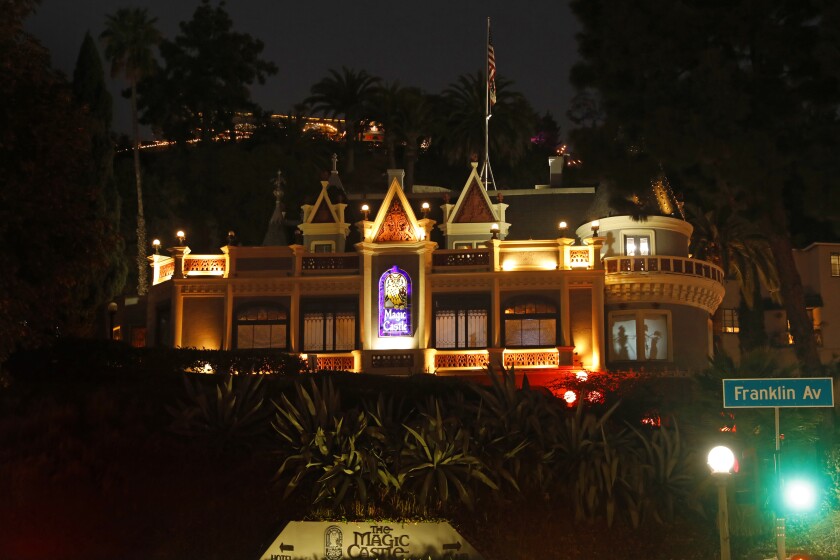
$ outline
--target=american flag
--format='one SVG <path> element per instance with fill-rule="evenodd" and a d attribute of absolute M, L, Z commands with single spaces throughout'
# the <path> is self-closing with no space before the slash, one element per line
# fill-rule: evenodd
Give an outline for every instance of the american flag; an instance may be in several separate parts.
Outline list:
<path fill-rule="evenodd" d="M 488 24 L 488 42 L 487 47 L 488 65 L 488 89 L 490 105 L 492 107 L 496 102 L 496 86 L 495 82 L 496 74 L 496 68 L 495 53 L 492 41 L 492 35 L 489 26 L 489 21 Z"/>

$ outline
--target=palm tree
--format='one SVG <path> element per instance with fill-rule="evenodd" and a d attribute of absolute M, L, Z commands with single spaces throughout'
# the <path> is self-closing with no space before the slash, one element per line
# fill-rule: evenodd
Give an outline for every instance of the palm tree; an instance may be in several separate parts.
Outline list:
<path fill-rule="evenodd" d="M 403 164 L 405 171 L 405 188 L 413 186 L 415 165 L 418 158 L 422 139 L 431 135 L 438 124 L 432 101 L 429 96 L 417 88 L 400 86 L 398 81 L 376 88 L 373 98 L 373 118 L 382 124 L 389 168 L 396 168 L 396 147 L 398 143 L 404 145 Z"/>
<path fill-rule="evenodd" d="M 689 220 L 694 227 L 694 234 L 691 241 L 691 252 L 697 258 L 707 260 L 721 267 L 730 279 L 734 279 L 738 284 L 743 299 L 750 309 L 755 303 L 754 296 L 758 287 L 763 287 L 775 298 L 779 298 L 779 280 L 772 251 L 768 241 L 752 223 L 748 221 L 729 205 L 706 211 L 691 205 L 687 205 Z"/>
<path fill-rule="evenodd" d="M 695 226 L 690 249 L 695 257 L 708 260 L 720 266 L 729 278 L 737 282 L 741 295 L 739 342 L 742 353 L 767 345 L 767 334 L 764 327 L 764 307 L 761 302 L 761 289 L 768 291 L 775 302 L 780 303 L 780 284 L 772 249 L 767 239 L 754 224 L 746 219 L 731 205 L 721 205 L 705 212 L 692 205 L 686 205 L 689 221 Z"/>
<path fill-rule="evenodd" d="M 139 154 L 140 144 L 137 105 L 137 84 L 140 79 L 153 71 L 156 66 L 152 48 L 161 41 L 161 35 L 155 27 L 156 18 L 150 18 L 146 9 L 136 8 L 120 8 L 115 14 L 107 16 L 105 29 L 100 36 L 105 46 L 105 57 L 110 61 L 112 78 L 122 74 L 130 83 L 134 164 L 137 201 L 137 237 L 138 295 L 146 295 L 148 288 L 146 254 L 146 229 L 143 206 L 141 172 Z"/>
<path fill-rule="evenodd" d="M 389 168 L 396 168 L 396 145 L 399 140 L 398 135 L 401 106 L 401 97 L 404 89 L 397 80 L 378 86 L 372 96 L 373 119 L 382 124 L 383 140 L 386 150 L 387 163 Z"/>
<path fill-rule="evenodd" d="M 443 92 L 444 111 L 447 116 L 446 134 L 441 136 L 441 142 L 449 160 L 453 163 L 470 160 L 474 155 L 483 154 L 484 148 L 485 98 L 486 93 L 484 76 L 480 71 L 473 74 L 462 75 Z M 531 106 L 522 94 L 511 90 L 512 81 L 500 77 L 496 79 L 497 92 L 497 101 L 493 108 L 490 123 L 490 151 L 493 157 L 506 159 L 513 163 L 524 155 L 533 132 L 536 116 Z"/>
<path fill-rule="evenodd" d="M 344 118 L 345 122 L 346 143 L 345 170 L 348 174 L 354 171 L 354 148 L 359 128 L 364 126 L 371 116 L 371 99 L 380 79 L 370 75 L 365 70 L 357 71 L 343 67 L 341 72 L 330 70 L 329 75 L 318 82 L 311 87 L 311 94 L 305 102 L 313 105 L 313 110 L 334 117 Z"/>
<path fill-rule="evenodd" d="M 437 114 L 434 110 L 434 103 L 432 98 L 417 88 L 406 88 L 401 96 L 400 133 L 405 143 L 405 147 L 403 159 L 406 173 L 405 180 L 406 188 L 411 188 L 414 183 L 414 176 L 415 166 L 420 154 L 420 146 L 423 139 L 431 136 L 435 128 L 439 126 Z"/>

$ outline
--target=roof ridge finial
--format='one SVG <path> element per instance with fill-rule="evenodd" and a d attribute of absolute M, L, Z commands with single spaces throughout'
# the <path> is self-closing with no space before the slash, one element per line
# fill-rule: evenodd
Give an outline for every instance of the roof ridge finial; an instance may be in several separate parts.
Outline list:
<path fill-rule="evenodd" d="M 332 164 L 332 168 L 331 173 L 334 174 L 338 174 L 337 165 L 338 157 L 336 153 L 333 153 L 331 157 Z"/>
<path fill-rule="evenodd" d="M 282 206 L 281 199 L 284 193 L 282 187 L 285 183 L 285 179 L 282 174 L 282 171 L 278 169 L 276 177 L 272 182 L 275 187 L 273 193 L 275 197 L 276 205 L 278 207 Z"/>

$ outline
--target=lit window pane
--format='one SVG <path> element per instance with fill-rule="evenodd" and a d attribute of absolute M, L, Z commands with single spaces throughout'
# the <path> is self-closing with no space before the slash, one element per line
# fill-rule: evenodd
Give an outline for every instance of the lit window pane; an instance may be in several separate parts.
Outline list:
<path fill-rule="evenodd" d="M 667 320 L 664 315 L 658 315 L 654 316 L 645 316 L 644 320 L 645 350 L 645 358 L 649 360 L 664 360 L 668 358 Z"/>
<path fill-rule="evenodd" d="M 468 310 L 468 327 L 469 339 L 468 346 L 472 348 L 479 348 L 487 346 L 487 310 Z"/>
<path fill-rule="evenodd" d="M 556 319 L 544 319 L 539 321 L 540 327 L 540 345 L 544 346 L 549 345 L 556 345 Z"/>
<path fill-rule="evenodd" d="M 522 346 L 521 324 L 522 322 L 518 320 L 508 320 L 505 324 L 505 342 L 506 346 Z"/>
<path fill-rule="evenodd" d="M 636 360 L 637 355 L 636 348 L 636 320 L 635 316 L 623 316 L 614 318 L 611 331 L 611 346 L 614 360 Z"/>
<path fill-rule="evenodd" d="M 237 330 L 237 343 L 239 348 L 253 348 L 253 326 L 249 325 L 240 325 Z"/>

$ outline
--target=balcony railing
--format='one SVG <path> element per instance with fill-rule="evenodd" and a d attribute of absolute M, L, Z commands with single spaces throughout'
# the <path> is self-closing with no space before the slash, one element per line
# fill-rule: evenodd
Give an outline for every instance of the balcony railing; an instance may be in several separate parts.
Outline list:
<path fill-rule="evenodd" d="M 725 276 L 723 270 L 718 266 L 708 262 L 684 257 L 668 256 L 652 256 L 634 257 L 623 256 L 619 257 L 608 257 L 603 260 L 607 274 L 650 272 L 687 275 L 706 278 L 722 283 Z"/>
<path fill-rule="evenodd" d="M 328 272 L 345 273 L 353 273 L 359 270 L 359 254 L 328 254 L 310 255 L 302 257 L 302 272 L 310 272 L 330 273 Z"/>
<path fill-rule="evenodd" d="M 433 253 L 432 261 L 435 268 L 458 267 L 488 267 L 490 264 L 490 251 L 487 249 L 478 249 L 474 250 L 438 250 Z"/>

